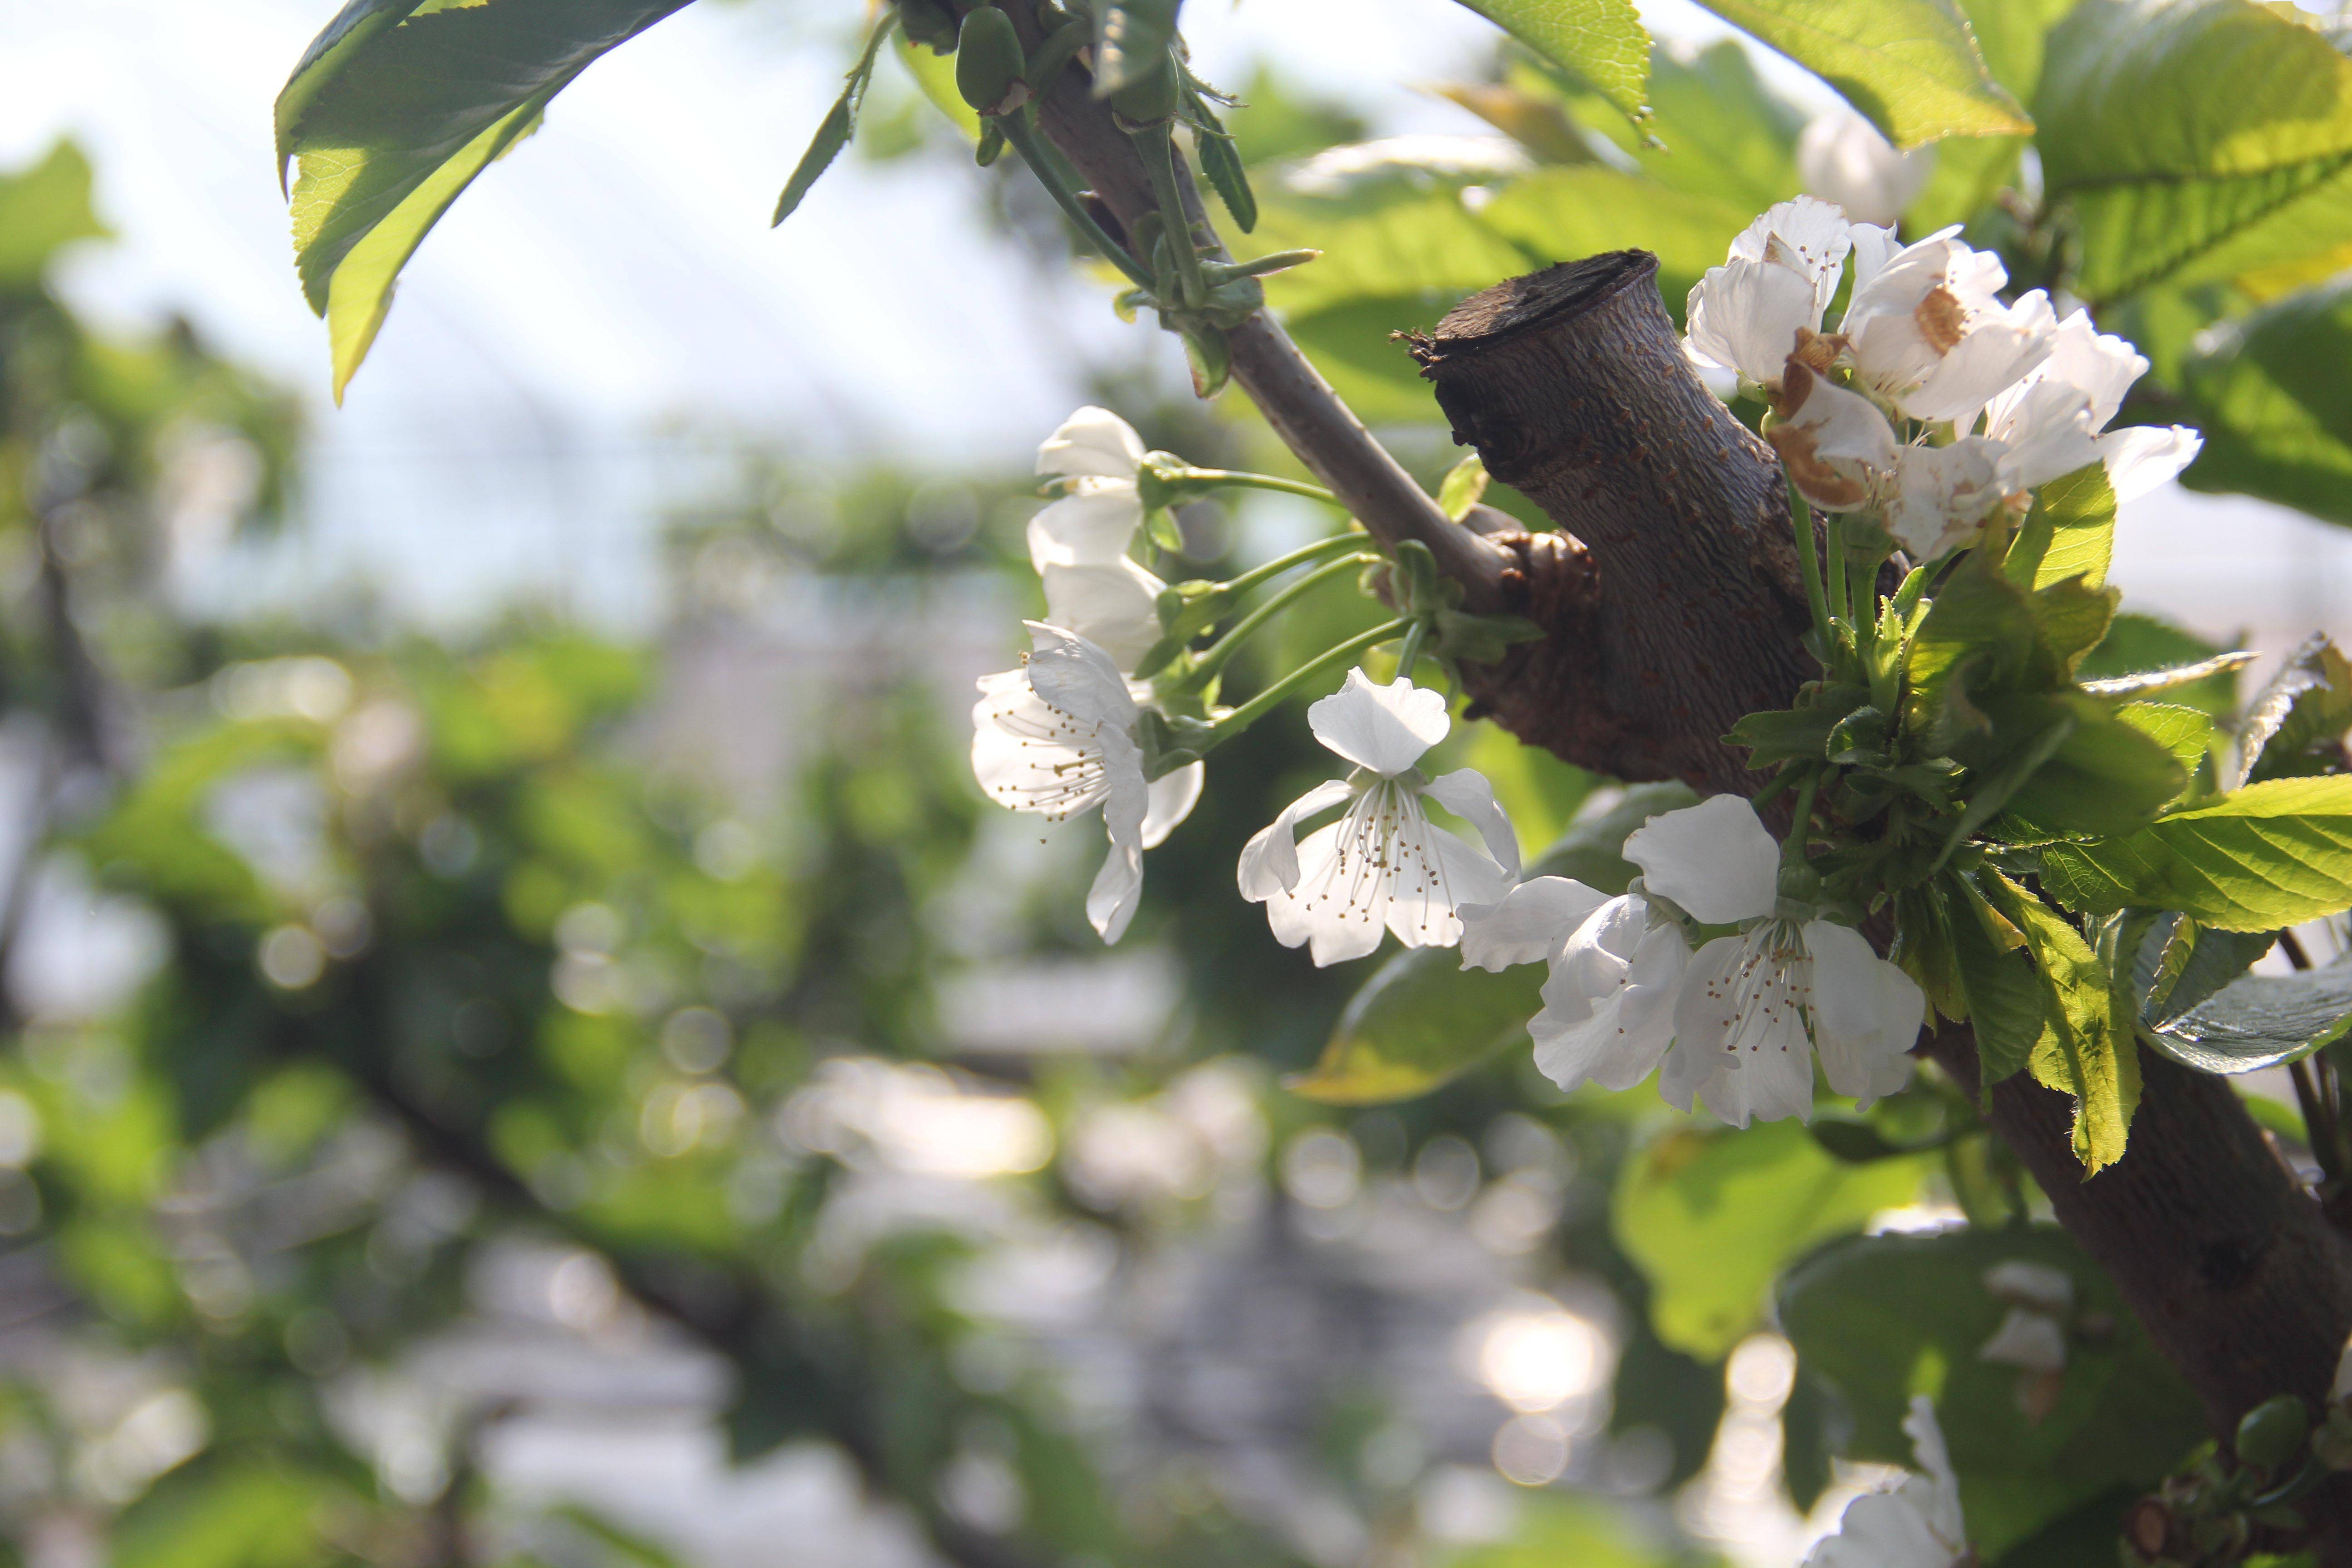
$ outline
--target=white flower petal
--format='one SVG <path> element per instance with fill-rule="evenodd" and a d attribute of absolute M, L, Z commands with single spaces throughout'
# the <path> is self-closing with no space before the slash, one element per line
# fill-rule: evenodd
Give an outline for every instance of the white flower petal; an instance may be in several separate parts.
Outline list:
<path fill-rule="evenodd" d="M 1240 894 L 1250 902 L 1261 902 L 1291 890 L 1298 885 L 1301 873 L 1296 837 L 1297 823 L 1351 796 L 1349 785 L 1336 780 L 1319 784 L 1286 807 L 1272 824 L 1253 837 L 1245 845 L 1239 860 L 1238 878 Z"/>
<path fill-rule="evenodd" d="M 1572 1090 L 1589 1080 L 1614 1091 L 1631 1088 L 1654 1072 L 1674 1039 L 1673 1008 L 1691 952 L 1680 931 L 1669 923 L 1652 924 L 1644 900 L 1622 897 L 1603 906 L 1580 929 L 1560 958 L 1554 962 L 1542 993 L 1546 1006 L 1529 1023 L 1537 1067 L 1563 1089 Z"/>
<path fill-rule="evenodd" d="M 2101 454 L 2090 413 L 2089 395 L 2078 387 L 2043 374 L 2003 394 L 1987 409 L 1986 437 L 2001 443 L 2000 485 L 2011 493 L 2032 489 L 2100 460 Z"/>
<path fill-rule="evenodd" d="M 1384 910 L 1346 901 L 1344 885 L 1354 869 L 1352 851 L 1343 858 L 1339 842 L 1345 820 L 1318 829 L 1297 846 L 1298 876 L 1294 892 L 1278 893 L 1265 900 L 1272 934 L 1286 948 L 1308 944 L 1312 960 L 1319 967 L 1364 956 L 1378 949 L 1385 930 Z"/>
<path fill-rule="evenodd" d="M 1490 856 L 1515 881 L 1521 871 L 1521 857 L 1517 834 L 1486 778 L 1474 769 L 1464 768 L 1440 776 L 1424 786 L 1422 793 L 1470 824 L 1479 834 Z"/>
<path fill-rule="evenodd" d="M 1129 671 L 1165 634 L 1158 616 L 1157 599 L 1168 585 L 1134 562 L 1123 559 L 1106 566 L 1046 567 L 1041 574 L 1050 623 L 1087 638 L 1110 657 L 1118 671 Z"/>
<path fill-rule="evenodd" d="M 1735 1126 L 1745 1127 L 1753 1120 L 1810 1119 L 1812 1102 L 1812 1053 L 1801 1007 L 1811 968 L 1791 931 L 1775 921 L 1742 935 L 1710 941 L 1694 958 L 1679 990 L 1675 1009 L 1675 1041 L 1662 1075 L 1661 1092 L 1685 1110 L 1696 1095 L 1716 1116 Z"/>
<path fill-rule="evenodd" d="M 1389 894 L 1384 921 L 1404 947 L 1455 945 L 1463 931 L 1458 905 L 1487 906 L 1503 899 L 1516 877 L 1458 835 L 1431 823 L 1417 809 L 1401 823 L 1397 840 L 1391 845 L 1391 864 L 1385 873 Z"/>
<path fill-rule="evenodd" d="M 1732 244 L 1727 259 L 1768 262 L 1801 276 L 1813 289 L 1815 301 L 1807 324 L 1818 327 L 1822 313 L 1836 291 L 1837 281 L 1852 243 L 1848 216 L 1835 205 L 1809 195 L 1769 206 Z"/>
<path fill-rule="evenodd" d="M 2130 426 L 2101 436 L 2098 442 L 2099 456 L 2105 461 L 2109 482 L 2119 502 L 2137 498 L 2174 479 L 2197 456 L 2202 446 L 2202 436 L 2189 427 Z"/>
<path fill-rule="evenodd" d="M 1917 562 L 1932 561 L 1964 542 L 2004 498 L 2002 462 L 2007 451 L 2000 443 L 1971 435 L 1945 447 L 1912 446 L 1904 447 L 1896 462 L 1894 500 L 1885 515 L 1888 531 Z"/>
<path fill-rule="evenodd" d="M 1609 900 L 1608 896 L 1574 879 L 1545 875 L 1518 884 L 1496 904 L 1461 908 L 1464 928 L 1461 942 L 1463 967 L 1498 971 L 1516 964 L 1547 961 L 1559 952 L 1586 919 Z"/>
<path fill-rule="evenodd" d="M 2126 339 L 2098 332 L 2087 313 L 2078 310 L 2059 325 L 2051 353 L 2042 371 L 2045 377 L 2080 389 L 2088 400 L 2092 428 L 2100 431 L 2114 417 L 2132 384 L 2147 370 L 2149 363 Z"/>
<path fill-rule="evenodd" d="M 2063 1268 L 2013 1258 L 1987 1269 L 1982 1280 L 1988 1293 L 2012 1304 L 2027 1306 L 2054 1316 L 2072 1310 L 2076 1289 L 2073 1276 Z"/>
<path fill-rule="evenodd" d="M 1850 228 L 1854 267 L 1853 286 L 1857 293 L 1868 286 L 1877 274 L 1902 248 L 1893 227 L 1858 221 Z"/>
<path fill-rule="evenodd" d="M 1812 962 L 1811 1001 L 1815 1045 L 1831 1088 L 1864 1107 L 1907 1086 L 1914 1069 L 1909 1052 L 1924 1022 L 1926 1003 L 1920 988 L 1897 966 L 1877 956 L 1859 931 L 1829 921 L 1816 921 L 1803 927 L 1803 939 Z"/>
<path fill-rule="evenodd" d="M 1205 763 L 1196 762 L 1150 781 L 1147 786 L 1147 805 L 1140 828 L 1140 845 L 1145 849 L 1155 847 L 1188 817 L 1202 795 L 1205 778 Z"/>
<path fill-rule="evenodd" d="M 1401 678 L 1384 685 L 1371 683 L 1360 668 L 1350 669 L 1341 689 L 1309 705 L 1309 726 L 1319 742 L 1341 757 L 1383 775 L 1395 776 L 1413 767 L 1423 754 L 1445 736 L 1451 727 L 1444 695 Z"/>
<path fill-rule="evenodd" d="M 1823 510 L 1851 510 L 1876 504 L 1889 488 L 1903 448 L 1885 415 L 1869 399 L 1831 384 L 1798 363 L 1787 366 L 1779 418 L 1769 437 L 1801 492 Z"/>
<path fill-rule="evenodd" d="M 1692 290 L 1686 305 L 1687 353 L 1696 362 L 1737 372 L 1747 380 L 1771 389 L 1780 385 L 1786 360 L 1796 345 L 1799 329 L 1819 329 L 1822 310 L 1811 280 L 1797 271 L 1766 262 L 1738 258 L 1709 270 Z"/>
<path fill-rule="evenodd" d="M 2053 1316 L 2023 1307 L 2011 1307 L 1996 1331 L 1978 1351 L 1978 1359 L 1985 1363 L 2009 1365 L 2034 1373 L 2053 1373 L 2064 1370 L 2068 1357 L 2063 1328 Z"/>
<path fill-rule="evenodd" d="M 1744 798 L 1718 795 L 1698 805 L 1654 816 L 1626 838 L 1624 858 L 1642 868 L 1645 888 L 1676 904 L 1703 924 L 1728 924 L 1770 915 L 1777 904 L 1780 846 Z"/>
<path fill-rule="evenodd" d="M 1123 559 L 1142 521 L 1142 508 L 1132 482 L 1111 479 L 1081 479 L 1069 493 L 1041 509 L 1027 523 L 1026 537 L 1034 569 L 1042 574 L 1053 567 L 1112 566 Z"/>
<path fill-rule="evenodd" d="M 1032 621 L 1024 623 L 1033 638 L 1033 650 L 1026 668 L 1030 683 L 1044 701 L 1081 720 L 1108 725 L 1123 731 L 1134 726 L 1139 715 L 1121 669 L 1110 651 L 1075 627 Z"/>
<path fill-rule="evenodd" d="M 1838 205 L 1855 224 L 1893 225 L 1924 187 L 1935 166 L 1934 146 L 1899 153 L 1868 121 L 1843 106 L 1811 120 L 1799 136 L 1794 155 L 1801 179 L 1810 193 Z"/>
<path fill-rule="evenodd" d="M 2056 321 L 2045 292 L 2034 289 L 2004 310 L 1986 310 L 1970 321 L 1964 336 L 1941 357 L 1917 385 L 1901 394 L 1897 404 L 1907 416 L 1923 420 L 1954 422 L 1958 428 L 1972 427 L 1980 410 L 1998 395 L 2023 380 L 2048 358 L 2056 338 Z"/>
<path fill-rule="evenodd" d="M 1089 405 L 1077 409 L 1038 448 L 1035 472 L 1042 475 L 1103 476 L 1133 479 L 1146 451 L 1139 435 L 1124 420 L 1100 406 Z"/>

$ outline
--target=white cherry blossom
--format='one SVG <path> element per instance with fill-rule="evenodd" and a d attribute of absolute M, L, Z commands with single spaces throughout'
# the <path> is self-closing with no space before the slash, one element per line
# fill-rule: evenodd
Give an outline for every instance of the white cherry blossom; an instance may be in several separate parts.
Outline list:
<path fill-rule="evenodd" d="M 1350 779 L 1321 784 L 1293 803 L 1244 847 L 1237 871 L 1243 897 L 1266 905 L 1273 933 L 1286 946 L 1307 945 L 1318 966 L 1370 954 L 1387 930 L 1407 946 L 1451 946 L 1461 938 L 1460 906 L 1496 903 L 1517 879 L 1519 861 L 1516 837 L 1486 778 L 1467 768 L 1427 780 L 1416 763 L 1451 728 L 1444 697 L 1402 679 L 1380 686 L 1352 669 L 1341 690 L 1309 706 L 1309 723 L 1318 742 L 1357 767 Z M 1486 847 L 1484 852 L 1425 817 L 1424 797 L 1474 825 Z M 1339 818 L 1297 840 L 1299 822 L 1343 804 Z"/>
<path fill-rule="evenodd" d="M 1794 153 L 1799 174 L 1809 193 L 1838 205 L 1856 224 L 1892 226 L 1924 188 L 1935 167 L 1936 149 L 1931 145 L 1906 153 L 1897 151 L 1869 121 L 1851 110 L 1843 107 L 1813 118 L 1799 136 Z"/>
<path fill-rule="evenodd" d="M 1661 1077 L 1661 1093 L 1685 1111 L 1696 1099 L 1727 1123 L 1811 1116 L 1815 1054 L 1832 1089 L 1865 1106 L 1907 1084 L 1912 1068 L 1907 1055 L 1924 1020 L 1925 998 L 1916 984 L 1848 927 L 1788 911 L 1778 893 L 1780 847 L 1744 799 L 1725 795 L 1654 818 L 1626 840 L 1624 857 L 1642 868 L 1644 892 L 1665 899 L 1704 925 L 1737 925 L 1739 932 L 1708 941 L 1691 959 L 1678 988 L 1674 1015 L 1675 1039 Z"/>
<path fill-rule="evenodd" d="M 1108 652 L 1123 672 L 1133 670 L 1143 655 L 1161 640 L 1164 631 L 1155 606 L 1167 584 L 1138 563 L 1123 557 L 1105 565 L 1048 566 L 1040 574 L 1047 606 L 1045 621 L 1079 636 Z"/>
<path fill-rule="evenodd" d="M 1042 575 L 1050 567 L 1109 566 L 1122 560 L 1144 516 L 1136 477 L 1147 451 L 1134 429 L 1109 411 L 1090 405 L 1075 412 L 1037 450 L 1035 473 L 1063 479 L 1063 494 L 1031 519 L 1026 534 L 1033 563 Z"/>
<path fill-rule="evenodd" d="M 2098 332 L 2086 313 L 2077 310 L 2057 327 L 2049 356 L 2029 377 L 1994 397 L 1986 408 L 1985 434 L 2007 447 L 2005 472 L 2011 489 L 2024 489 L 2102 461 L 2118 500 L 2134 499 L 2174 478 L 2199 453 L 2202 438 L 2188 426 L 2135 426 L 2106 432 L 2131 385 L 2149 366 L 2125 339 Z"/>
<path fill-rule="evenodd" d="M 2006 466 L 2006 446 L 1983 436 L 1965 436 L 1945 446 L 1901 443 L 1889 421 L 1871 400 L 1792 364 L 1769 436 L 1798 489 L 1817 507 L 1831 511 L 1870 510 L 1879 513 L 1891 535 L 1918 561 L 1933 560 L 1964 541 L 2013 487 Z"/>
<path fill-rule="evenodd" d="M 1772 389 L 1780 385 L 1784 363 L 1801 338 L 1818 331 L 1852 245 L 1850 226 L 1836 206 L 1808 195 L 1776 205 L 1755 220 L 1733 243 L 1726 265 L 1710 269 L 1688 295 L 1686 353 L 1697 363 L 1738 372 L 1744 382 Z"/>
<path fill-rule="evenodd" d="M 1903 1427 L 1913 1441 L 1918 1473 L 1908 1474 L 1891 1490 L 1866 1494 L 1849 1503 L 1836 1533 L 1815 1544 L 1802 1568 L 1951 1568 L 1975 1562 L 1967 1541 L 1958 1479 L 1928 1397 L 1914 1396 Z"/>
<path fill-rule="evenodd" d="M 1678 926 L 1636 892 L 1612 898 L 1570 879 L 1541 876 L 1522 883 L 1496 905 L 1464 910 L 1463 965 L 1498 971 L 1514 963 L 1548 962 L 1542 1008 L 1528 1024 L 1538 1068 L 1563 1089 L 1572 1090 L 1590 1081 L 1617 1091 L 1633 1087 L 1654 1070 L 1672 1042 L 1675 999 L 1691 951 Z"/>
<path fill-rule="evenodd" d="M 1997 298 L 2008 277 L 1997 256 L 1961 244 L 1954 227 L 1882 258 L 1883 246 L 1857 247 L 1855 287 L 1839 331 L 1861 384 L 1910 418 L 1971 425 L 1990 398 L 2020 380 L 2047 358 L 2054 343 L 2056 321 L 2046 294 L 2037 289 L 2007 306 Z"/>
<path fill-rule="evenodd" d="M 1201 794 L 1204 767 L 1197 763 L 1147 783 L 1137 734 L 1139 692 L 1108 653 L 1082 637 L 1046 623 L 1028 622 L 1034 647 L 1024 668 L 981 677 L 971 756 L 975 777 L 992 798 L 1013 810 L 1039 814 L 1056 823 L 1100 807 L 1111 847 L 1087 899 L 1088 918 L 1107 943 L 1119 940 L 1140 901 L 1143 850 L 1157 845 L 1189 814 Z"/>

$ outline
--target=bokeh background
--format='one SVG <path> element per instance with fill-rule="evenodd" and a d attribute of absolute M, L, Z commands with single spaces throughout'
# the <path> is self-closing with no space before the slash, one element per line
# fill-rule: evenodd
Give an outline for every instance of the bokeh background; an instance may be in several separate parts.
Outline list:
<path fill-rule="evenodd" d="M 36 1568 L 379 1563 L 1034 1568 L 1053 1564 L 1791 1564 L 1872 1472 L 1826 1464 L 1785 1342 L 1753 1328 L 1753 1297 L 1801 1236 L 1743 1197 L 1675 1237 L 1689 1268 L 1749 1298 L 1660 1339 L 1646 1307 L 1659 1274 L 1620 1244 L 1647 1226 L 1638 1178 L 1693 1135 L 1646 1095 L 1559 1097 L 1515 1052 L 1423 1102 L 1345 1113 L 1285 1093 L 1370 965 L 1318 973 L 1233 899 L 1234 854 L 1317 767 L 1298 723 L 1261 724 L 1164 850 L 1134 934 L 1106 953 L 1078 914 L 1099 838 L 988 809 L 961 761 L 972 677 L 1010 664 L 1034 594 L 1021 550 L 1033 446 L 1079 402 L 1105 402 L 1195 461 L 1281 465 L 1244 409 L 1192 403 L 1172 338 L 1117 321 L 1034 187 L 988 170 L 894 65 L 877 79 L 855 154 L 781 231 L 765 217 L 863 23 L 858 5 L 705 0 L 597 66 L 432 235 L 346 407 L 329 404 L 323 333 L 296 290 L 268 137 L 275 87 L 332 8 L 318 0 L 0 0 L 0 1560 Z M 1436 89 L 1504 69 L 1496 31 L 1448 0 L 1194 0 L 1187 27 L 1202 74 L 1243 93 L 1234 130 L 1272 190 L 1328 146 L 1388 137 L 1501 138 Z M 2348 633 L 2347 534 L 2272 505 L 2168 489 L 2125 509 L 2114 578 L 2142 610 L 2216 643 L 2281 653 L 2315 628 Z M 1465 731 L 1448 745 L 1497 779 L 1532 853 L 1615 793 L 1499 735 Z M 1259 561 L 1331 525 L 1303 502 L 1265 497 L 1186 510 L 1186 553 L 1203 574 Z M 1828 1172 L 1807 1225 L 1917 1229 L 1955 1214 L 1933 1180 L 1899 1164 Z M 1657 0 L 1643 17 L 1683 59 L 1727 36 L 1698 11 Z M 1428 478 L 1453 458 L 1443 428 L 1408 408 L 1383 433 Z M 1828 100 L 1800 70 L 1756 53 L 1793 127 Z M 1295 632 L 1302 647 L 1362 612 L 1334 604 Z"/>

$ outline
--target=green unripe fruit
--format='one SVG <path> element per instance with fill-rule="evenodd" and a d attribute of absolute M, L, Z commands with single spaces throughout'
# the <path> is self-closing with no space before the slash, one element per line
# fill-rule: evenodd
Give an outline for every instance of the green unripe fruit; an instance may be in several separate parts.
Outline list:
<path fill-rule="evenodd" d="M 1131 124 L 1143 125 L 1169 121 L 1175 116 L 1180 103 L 1181 83 L 1173 57 L 1163 50 L 1153 66 L 1139 75 L 1134 75 L 1108 99 L 1115 112 Z"/>
<path fill-rule="evenodd" d="M 945 55 L 954 51 L 958 39 L 958 24 L 954 11 L 942 0 L 897 0 L 901 29 L 911 43 L 930 47 L 936 54 Z"/>
<path fill-rule="evenodd" d="M 1015 110 L 1027 99 L 1028 89 L 1023 79 L 1026 59 L 1009 15 L 985 5 L 965 15 L 955 56 L 958 91 L 971 108 L 983 116 L 994 116 Z"/>
<path fill-rule="evenodd" d="M 2301 1452 L 2309 1433 L 2309 1417 L 2302 1401 L 2291 1395 L 2278 1395 L 2251 1409 L 2240 1421 L 2235 1438 L 2236 1453 L 2242 1463 L 2266 1470 L 2277 1470 Z"/>

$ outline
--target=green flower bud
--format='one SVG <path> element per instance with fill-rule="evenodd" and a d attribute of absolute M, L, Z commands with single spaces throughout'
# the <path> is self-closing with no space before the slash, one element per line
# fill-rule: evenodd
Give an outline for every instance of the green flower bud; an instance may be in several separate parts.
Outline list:
<path fill-rule="evenodd" d="M 2253 1407 L 2240 1420 L 2234 1447 L 2241 1462 L 2266 1470 L 2277 1470 L 2301 1452 L 2309 1432 L 2309 1416 L 2301 1400 L 2292 1395 L 2278 1395 Z"/>
<path fill-rule="evenodd" d="M 992 5 L 982 5 L 964 16 L 956 53 L 956 77 L 959 92 L 973 110 L 983 116 L 1000 115 L 1019 108 L 1028 96 L 1028 89 L 1023 79 L 1026 60 L 1010 16 Z"/>
<path fill-rule="evenodd" d="M 1153 68 L 1134 77 L 1109 97 L 1115 113 L 1132 125 L 1146 125 L 1166 121 L 1176 116 L 1181 91 L 1178 71 L 1172 56 L 1163 52 Z"/>

